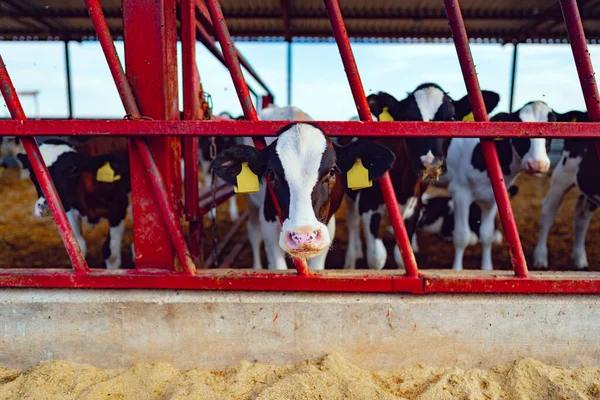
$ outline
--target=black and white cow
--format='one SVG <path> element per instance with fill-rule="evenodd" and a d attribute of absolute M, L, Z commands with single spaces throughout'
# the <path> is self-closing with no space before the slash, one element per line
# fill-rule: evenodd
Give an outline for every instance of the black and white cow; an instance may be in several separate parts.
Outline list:
<path fill-rule="evenodd" d="M 22 142 L 19 137 L 0 137 L 0 176 L 2 173 L 2 169 L 7 167 L 6 166 L 5 158 L 11 157 L 14 158 L 18 165 L 20 173 L 20 179 L 27 179 L 29 175 L 28 169 L 24 167 L 19 158 L 17 154 L 25 154 L 25 151 Z"/>
<path fill-rule="evenodd" d="M 584 269 L 588 267 L 588 262 L 585 247 L 585 239 L 592 215 L 600 202 L 600 192 L 598 183 L 600 178 L 598 157 L 593 140 L 585 139 L 565 139 L 560 158 L 552 173 L 550 187 L 543 201 L 540 222 L 540 235 L 534 253 L 534 266 L 538 268 L 548 268 L 548 252 L 547 243 L 548 235 L 556 217 L 558 209 L 568 191 L 576 185 L 582 193 L 576 203 L 574 215 L 574 242 L 571 256 L 577 269 Z M 587 113 L 579 111 L 573 111 L 563 114 L 556 113 L 558 122 L 589 122 Z"/>
<path fill-rule="evenodd" d="M 306 259 L 312 270 L 324 269 L 325 259 L 335 234 L 335 213 L 342 201 L 346 180 L 345 176 L 358 158 L 362 159 L 371 180 L 379 177 L 393 165 L 394 154 L 384 146 L 362 139 L 343 147 L 335 145 L 317 126 L 307 123 L 293 123 L 284 128 L 262 151 L 251 146 L 241 145 L 233 147 L 219 154 L 213 164 L 216 174 L 231 184 L 235 184 L 243 162 L 248 162 L 249 167 L 262 181 L 268 176 L 280 207 L 283 225 L 279 221 L 271 196 L 266 195 L 265 185 L 261 184 L 260 191 L 249 196 L 249 207 L 251 214 L 249 222 L 249 235 L 254 255 L 254 268 L 261 268 L 260 255 L 260 242 L 264 239 L 269 269 L 287 269 L 285 254 Z M 274 120 L 286 115 L 296 115 L 296 109 L 289 107 L 273 108 L 268 112 Z M 262 114 L 263 120 L 270 116 Z"/>
<path fill-rule="evenodd" d="M 482 259 L 481 270 L 493 270 L 491 247 L 494 239 L 495 223 L 497 207 L 480 142 L 478 138 L 458 138 L 451 141 L 448 152 L 447 160 L 449 184 L 448 189 L 455 206 L 455 225 L 453 238 L 455 249 L 455 255 L 453 265 L 453 270 L 463 270 L 463 252 L 470 243 L 469 212 L 472 203 L 476 202 L 482 211 L 479 235 L 482 246 Z M 501 167 L 507 187 L 511 187 L 522 170 L 531 175 L 540 176 L 548 171 L 550 163 L 547 153 L 546 140 L 542 138 L 520 138 L 494 141 L 497 149 Z M 527 104 L 519 110 L 511 114 L 501 113 L 493 117 L 491 121 L 534 122 L 549 122 L 556 121 L 556 116 L 550 107 L 541 101 L 536 101 Z"/>
<path fill-rule="evenodd" d="M 81 229 L 81 220 L 90 225 L 94 225 L 104 218 L 108 220 L 110 225 L 109 234 L 102 248 L 103 255 L 108 269 L 118 269 L 121 265 L 121 247 L 126 215 L 129 204 L 130 180 L 128 159 L 120 154 L 107 154 L 91 156 L 75 150 L 73 146 L 61 140 L 52 139 L 46 141 L 40 145 L 40 152 L 52 179 L 78 243 L 85 256 L 87 247 Z M 38 181 L 34 174 L 28 159 L 25 155 L 18 155 L 22 163 L 29 169 L 31 178 L 36 188 L 39 197 L 34 206 L 34 215 L 38 217 L 50 216 L 49 208 Z M 114 172 L 114 182 L 97 181 L 97 171 L 107 163 Z"/>
<path fill-rule="evenodd" d="M 383 138 L 379 141 L 392 150 L 397 158 L 390 175 L 407 229 L 410 238 L 417 226 L 421 196 L 431 181 L 437 179 L 444 172 L 444 156 L 447 140 L 433 137 L 423 138 Z M 410 121 L 446 121 L 461 120 L 473 110 L 467 96 L 455 102 L 440 86 L 432 83 L 426 83 L 419 86 L 403 100 L 399 101 L 385 92 L 370 95 L 368 99 L 371 112 L 379 120 Z M 387 258 L 387 252 L 379 235 L 381 218 L 386 211 L 379 184 L 375 181 L 372 187 L 356 191 L 348 190 L 347 215 L 349 236 L 345 262 L 345 269 L 355 269 L 357 259 L 362 258 L 362 251 L 359 228 L 361 218 L 366 239 L 367 263 L 370 269 L 383 269 Z M 495 92 L 483 91 L 487 111 L 491 111 L 498 103 L 499 97 Z M 394 258 L 399 267 L 403 265 L 399 249 L 395 245 Z"/>
<path fill-rule="evenodd" d="M 438 235 L 445 240 L 449 241 L 453 241 L 454 223 L 454 204 L 450 196 L 435 196 L 425 193 L 422 197 L 423 206 L 421 209 L 416 231 L 421 231 Z M 470 207 L 469 212 L 469 220 L 470 236 L 469 245 L 476 245 L 479 241 L 479 236 L 482 212 L 477 203 L 473 202 Z M 500 231 L 495 230 L 493 240 L 494 245 L 502 243 L 503 236 Z M 412 236 L 412 247 L 414 252 L 419 252 L 419 248 L 416 233 Z M 508 190 L 511 199 L 518 193 L 518 186 L 511 186 Z"/>

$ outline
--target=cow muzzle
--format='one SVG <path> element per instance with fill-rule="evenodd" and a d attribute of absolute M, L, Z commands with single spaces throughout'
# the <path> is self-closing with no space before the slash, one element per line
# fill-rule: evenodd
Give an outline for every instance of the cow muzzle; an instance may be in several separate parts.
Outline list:
<path fill-rule="evenodd" d="M 282 232 L 282 236 L 280 239 L 280 245 L 284 251 L 295 257 L 307 259 L 316 256 L 329 246 L 330 242 L 329 233 L 325 226 L 307 226 L 292 229 Z"/>
<path fill-rule="evenodd" d="M 440 157 L 436 157 L 431 159 L 423 160 L 423 169 L 421 175 L 421 179 L 424 181 L 437 181 L 443 173 L 444 159 Z"/>
<path fill-rule="evenodd" d="M 530 175 L 537 176 L 541 176 L 547 173 L 549 169 L 550 165 L 549 161 L 545 160 L 531 160 L 526 162 L 525 168 L 525 172 Z"/>
<path fill-rule="evenodd" d="M 47 217 L 51 215 L 51 212 L 49 207 L 45 199 L 46 198 L 39 198 L 36 202 L 34 208 L 34 215 L 37 217 Z"/>

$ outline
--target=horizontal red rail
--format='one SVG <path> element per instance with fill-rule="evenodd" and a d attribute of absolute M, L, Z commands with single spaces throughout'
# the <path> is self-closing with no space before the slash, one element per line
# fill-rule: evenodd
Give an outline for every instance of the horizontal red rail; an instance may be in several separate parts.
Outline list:
<path fill-rule="evenodd" d="M 130 136 L 273 136 L 282 128 L 288 125 L 291 121 L 186 121 L 84 120 L 40 121 L 35 120 L 19 121 L 5 120 L 0 122 L 0 136 L 54 136 L 58 135 L 73 136 L 107 135 Z M 600 138 L 600 123 L 532 123 L 440 122 L 370 122 L 348 121 L 314 121 L 325 133 L 332 136 L 393 137 L 419 137 L 423 136 L 503 138 L 520 137 L 589 138 Z"/>
<path fill-rule="evenodd" d="M 357 271 L 353 273 L 336 271 L 328 271 L 316 273 L 309 277 L 298 275 L 293 270 L 278 272 L 258 272 L 247 270 L 230 270 L 224 269 L 202 270 L 196 275 L 188 275 L 162 270 L 122 270 L 110 271 L 93 269 L 87 274 L 75 274 L 65 269 L 0 269 L 0 287 L 119 289 L 166 289 L 199 290 L 264 291 L 337 292 L 373 293 L 403 293 L 422 294 L 445 293 L 490 293 L 571 294 L 600 294 L 600 276 L 589 273 L 566 274 L 554 273 L 537 273 L 525 278 L 517 278 L 509 271 L 498 271 L 495 275 L 477 276 L 442 275 L 449 271 L 437 271 L 441 276 L 408 277 L 400 274 L 386 274 L 374 275 Z"/>

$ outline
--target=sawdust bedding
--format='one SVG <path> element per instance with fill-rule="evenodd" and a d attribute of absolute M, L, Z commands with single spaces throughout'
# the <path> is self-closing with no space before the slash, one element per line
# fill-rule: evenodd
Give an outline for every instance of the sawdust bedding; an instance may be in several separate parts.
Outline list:
<path fill-rule="evenodd" d="M 33 206 L 36 199 L 36 190 L 29 180 L 19 180 L 17 169 L 12 169 L 4 172 L 0 180 L 0 267 L 70 267 L 70 262 L 52 219 L 41 219 L 33 216 Z M 538 221 L 543 197 L 548 189 L 550 178 L 538 178 L 522 175 L 518 180 L 519 192 L 512 202 L 524 250 L 531 265 L 531 259 L 538 235 L 539 225 Z M 578 196 L 577 190 L 572 190 L 566 197 L 550 234 L 548 249 L 551 269 L 558 270 L 573 269 L 570 257 L 573 240 L 572 218 L 575 202 Z M 420 268 L 451 268 L 453 256 L 453 246 L 451 242 L 440 240 L 437 236 L 419 233 L 419 244 L 422 251 L 416 255 Z M 347 229 L 343 207 L 336 215 L 338 221 L 335 241 L 327 258 L 326 269 L 342 269 L 347 243 Z M 103 268 L 101 248 L 109 229 L 105 222 L 91 230 L 83 228 L 88 246 L 87 259 L 90 267 Z M 593 246 L 600 233 L 600 219 L 596 215 L 592 220 L 586 240 L 590 270 L 600 270 L 600 246 Z M 511 269 L 507 248 L 504 243 L 493 247 L 493 258 L 496 269 Z M 133 268 L 130 252 L 132 239 L 131 224 L 128 217 L 122 249 L 124 268 Z M 466 269 L 478 269 L 481 255 L 481 246 L 474 246 L 467 249 L 464 261 Z M 217 223 L 217 238 L 223 237 L 230 226 L 227 209 L 228 205 L 224 203 L 219 209 Z M 247 268 L 252 266 L 251 248 L 247 245 L 233 265 L 240 268 Z M 211 254 L 211 220 L 206 216 L 205 225 L 207 236 L 204 245 L 204 254 Z M 381 230 L 388 253 L 392 254 L 394 239 L 383 226 Z M 395 269 L 393 257 L 388 257 L 386 269 Z M 241 209 L 245 207 L 245 196 L 236 198 Z M 236 241 L 245 237 L 245 227 L 236 235 Z M 365 260 L 359 260 L 357 267 L 361 269 L 367 268 Z M 263 261 L 266 265 L 266 257 L 263 253 Z"/>
<path fill-rule="evenodd" d="M 384 371 L 368 371 L 357 367 L 338 355 L 334 354 L 317 361 L 288 366 L 276 366 L 244 362 L 223 371 L 196 369 L 182 372 L 169 364 L 139 364 L 127 369 L 117 370 L 100 369 L 89 365 L 58 361 L 44 362 L 25 371 L 19 371 L 0 368 L 0 399 L 68 400 L 133 399 L 179 400 L 188 399 L 301 399 L 305 400 L 320 399 L 418 399 L 422 400 L 469 399 L 512 399 L 577 400 L 600 398 L 600 367 L 586 367 L 573 369 L 551 366 L 532 359 L 525 359 L 487 369 L 436 368 L 431 366 L 419 365 Z"/>

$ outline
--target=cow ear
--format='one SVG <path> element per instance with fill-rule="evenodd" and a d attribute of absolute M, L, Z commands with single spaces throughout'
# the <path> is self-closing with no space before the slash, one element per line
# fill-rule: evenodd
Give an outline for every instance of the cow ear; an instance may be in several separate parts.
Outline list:
<path fill-rule="evenodd" d="M 578 111 L 570 111 L 568 112 L 563 114 L 555 112 L 554 113 L 556 117 L 556 121 L 559 122 L 588 122 L 589 120 L 586 112 Z"/>
<path fill-rule="evenodd" d="M 368 102 L 371 113 L 376 116 L 378 120 L 383 121 L 389 121 L 394 119 L 391 115 L 392 110 L 396 109 L 399 102 L 392 96 L 387 93 L 383 92 L 379 92 L 378 94 L 372 94 L 367 97 Z"/>
<path fill-rule="evenodd" d="M 454 102 L 455 114 L 455 119 L 458 121 L 469 120 L 473 120 L 469 117 L 472 112 L 472 107 L 467 95 L 459 100 Z M 496 93 L 491 91 L 483 90 L 482 94 L 487 114 L 491 113 L 495 108 L 499 102 L 500 96 Z"/>
<path fill-rule="evenodd" d="M 359 139 L 343 147 L 339 146 L 335 146 L 338 168 L 345 174 L 352 168 L 358 159 L 362 160 L 362 164 L 368 171 L 368 176 L 369 180 L 376 179 L 392 168 L 395 161 L 395 155 L 389 148 L 383 145 L 375 143 L 367 139 Z"/>
<path fill-rule="evenodd" d="M 513 122 L 517 121 L 518 116 L 519 115 L 515 113 L 511 114 L 503 112 L 502 112 L 495 115 L 491 118 L 490 117 L 490 121 L 499 122 Z"/>
<path fill-rule="evenodd" d="M 269 147 L 263 150 L 259 150 L 254 147 L 245 145 L 236 145 L 219 153 L 212 162 L 211 167 L 215 174 L 228 183 L 232 185 L 237 185 L 237 177 L 242 171 L 242 165 L 246 162 L 251 172 L 258 176 L 259 180 L 263 178 L 265 174 L 267 164 Z"/>

